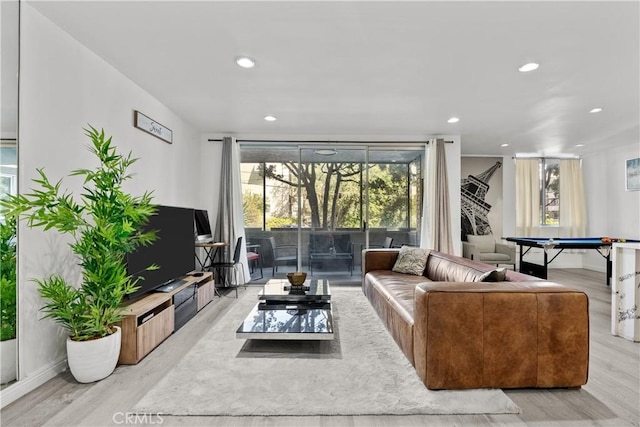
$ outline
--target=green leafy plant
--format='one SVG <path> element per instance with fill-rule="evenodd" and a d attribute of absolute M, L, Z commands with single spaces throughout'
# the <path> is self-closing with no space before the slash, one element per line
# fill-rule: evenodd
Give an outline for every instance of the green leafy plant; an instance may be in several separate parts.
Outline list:
<path fill-rule="evenodd" d="M 73 340 L 82 341 L 102 337 L 115 332 L 114 324 L 122 318 L 121 303 L 124 297 L 137 289 L 137 279 L 127 274 L 125 256 L 141 245 L 148 245 L 156 239 L 155 231 L 142 232 L 140 228 L 156 210 L 149 191 L 137 197 L 125 193 L 122 188 L 124 182 L 133 177 L 126 171 L 138 159 L 118 154 L 112 143 L 112 137 L 106 138 L 104 132 L 90 126 L 84 132 L 91 140 L 90 150 L 100 161 L 95 170 L 83 169 L 73 171 L 70 176 L 84 177 L 83 190 L 78 201 L 70 193 L 60 190 L 62 179 L 53 185 L 42 169 L 37 169 L 40 178 L 32 180 L 39 187 L 26 194 L 11 195 L 0 202 L 6 217 L 25 218 L 29 227 L 41 227 L 45 230 L 53 229 L 72 237 L 71 249 L 79 257 L 82 270 L 82 283 L 77 288 L 58 275 L 36 280 L 39 292 L 46 302 L 42 309 L 46 318 L 51 318 L 68 330 Z"/>
<path fill-rule="evenodd" d="M 15 244 L 16 230 L 16 220 L 12 217 L 7 217 L 3 223 L 0 223 L 0 341 L 10 340 L 16 338 L 16 248 Z"/>

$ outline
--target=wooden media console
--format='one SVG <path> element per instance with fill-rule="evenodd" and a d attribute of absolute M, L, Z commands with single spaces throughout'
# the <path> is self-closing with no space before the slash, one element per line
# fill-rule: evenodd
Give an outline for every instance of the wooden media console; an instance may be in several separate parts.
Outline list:
<path fill-rule="evenodd" d="M 173 333 L 175 328 L 175 308 L 173 302 L 173 296 L 191 286 L 197 286 L 197 310 L 200 310 L 213 299 L 215 288 L 211 272 L 204 272 L 202 276 L 197 277 L 192 275 L 186 276 L 183 284 L 168 292 L 157 292 L 146 294 L 135 300 L 125 302 L 124 309 L 124 316 L 119 325 L 122 331 L 122 340 L 119 360 L 119 364 L 136 364 Z"/>

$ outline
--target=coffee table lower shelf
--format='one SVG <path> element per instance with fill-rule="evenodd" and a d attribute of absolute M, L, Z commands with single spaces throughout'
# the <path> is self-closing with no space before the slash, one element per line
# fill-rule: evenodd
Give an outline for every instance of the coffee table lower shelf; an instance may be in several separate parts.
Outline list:
<path fill-rule="evenodd" d="M 286 304 L 268 305 L 263 302 L 259 302 L 254 307 L 236 331 L 236 338 L 243 339 L 278 340 L 334 340 L 334 333 L 331 303 L 317 304 L 302 304 L 298 303 Z"/>

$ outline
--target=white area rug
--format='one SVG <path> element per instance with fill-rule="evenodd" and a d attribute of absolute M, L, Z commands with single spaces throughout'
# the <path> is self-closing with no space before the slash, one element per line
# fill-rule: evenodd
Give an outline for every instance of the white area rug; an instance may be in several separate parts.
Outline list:
<path fill-rule="evenodd" d="M 231 309 L 157 385 L 145 395 L 135 407 L 136 412 L 158 412 L 169 415 L 265 416 L 288 415 L 374 415 L 520 413 L 519 407 L 500 390 L 433 391 L 427 389 L 386 330 L 359 288 L 343 288 L 334 285 L 332 292 L 334 321 L 338 336 L 331 342 L 247 341 L 235 338 L 235 331 L 256 302 L 257 289 L 249 289 Z"/>

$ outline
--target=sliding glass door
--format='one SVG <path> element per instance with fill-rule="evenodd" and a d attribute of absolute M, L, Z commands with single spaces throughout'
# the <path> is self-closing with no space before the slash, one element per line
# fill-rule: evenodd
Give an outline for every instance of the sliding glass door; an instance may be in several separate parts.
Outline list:
<path fill-rule="evenodd" d="M 372 147 L 369 151 L 368 185 L 369 215 L 368 223 L 370 247 L 379 247 L 391 241 L 393 246 L 409 245 L 414 246 L 419 246 L 420 226 L 422 214 L 422 182 L 424 149 L 417 147 L 396 148 L 392 150 L 388 148 Z"/>
<path fill-rule="evenodd" d="M 306 271 L 315 278 L 341 276 L 359 278 L 362 248 L 381 247 L 392 239 L 395 245 L 419 245 L 419 228 L 422 204 L 422 172 L 424 145 L 391 148 L 365 144 L 343 144 L 323 145 L 299 143 L 295 144 L 261 144 L 255 143 L 241 143 L 243 202 L 247 239 L 252 245 L 259 245 L 264 266 L 276 277 L 283 277 L 287 272 L 297 270 Z M 290 256 L 293 249 L 296 255 L 295 260 Z"/>
<path fill-rule="evenodd" d="M 367 200 L 366 177 L 368 166 L 366 147 L 351 147 L 342 145 L 338 147 L 329 146 L 301 147 L 299 169 L 300 243 L 307 270 L 315 276 L 335 274 L 352 276 L 360 262 L 360 250 L 366 246 L 366 212 Z"/>

